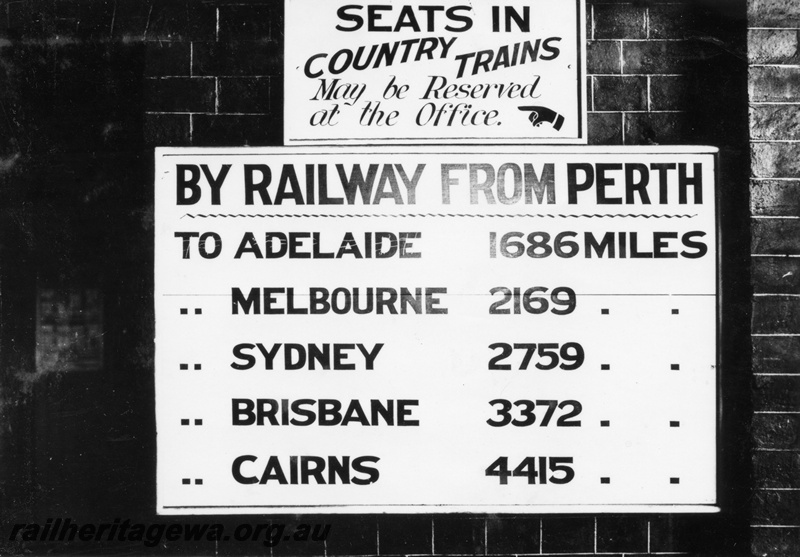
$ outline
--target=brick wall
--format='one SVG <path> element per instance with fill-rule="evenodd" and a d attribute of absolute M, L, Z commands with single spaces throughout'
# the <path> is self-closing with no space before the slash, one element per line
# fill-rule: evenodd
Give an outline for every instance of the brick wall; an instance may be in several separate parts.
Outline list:
<path fill-rule="evenodd" d="M 750 0 L 748 22 L 750 130 L 752 152 L 751 175 L 754 411 L 753 420 L 753 476 L 755 488 L 752 523 L 753 537 L 752 548 L 755 555 L 800 555 L 800 365 L 800 278 L 800 127 L 800 49 L 800 2 L 793 0 Z"/>
<path fill-rule="evenodd" d="M 625 144 L 629 145 L 680 142 L 681 128 L 685 126 L 685 102 L 688 84 L 685 50 L 686 43 L 680 40 L 686 35 L 687 27 L 680 24 L 680 20 L 687 17 L 687 5 L 670 3 L 645 5 L 595 2 L 588 5 L 587 44 L 587 67 L 589 74 L 589 139 L 591 144 Z"/>
<path fill-rule="evenodd" d="M 597 555 L 716 554 L 725 557 L 750 554 L 748 534 L 750 386 L 749 375 L 749 285 L 748 188 L 744 0 L 622 1 L 587 0 L 589 143 L 612 145 L 673 144 L 710 144 L 722 147 L 724 268 L 727 322 L 733 323 L 722 359 L 726 370 L 722 497 L 727 512 L 721 516 L 631 515 L 520 517 L 337 517 L 325 546 L 278 545 L 272 554 L 368 555 L 377 554 Z M 120 154 L 138 150 L 144 175 L 149 177 L 150 146 L 279 145 L 282 141 L 282 3 L 278 1 L 172 0 L 130 1 L 22 0 L 0 3 L 0 181 L 11 185 L 32 167 L 61 154 L 74 161 L 83 151 L 85 167 L 69 185 L 78 200 L 104 195 L 112 198 L 133 181 L 112 164 Z M 787 520 L 792 493 L 771 489 L 796 468 L 798 421 L 794 414 L 757 414 L 753 426 L 757 470 L 783 469 L 786 474 L 762 473 L 754 513 L 767 526 Z M 153 510 L 150 441 L 123 455 L 133 487 L 114 496 L 115 508 L 145 516 Z M 800 358 L 794 338 L 755 337 L 755 368 L 758 373 L 791 373 L 791 359 L 776 364 L 776 358 Z M 754 214 L 789 214 L 798 207 L 786 180 L 753 180 Z M 788 116 L 781 132 L 768 123 L 758 127 L 770 142 L 756 144 L 754 169 L 798 168 L 789 144 L 774 142 L 771 133 L 791 134 L 794 127 Z M 791 292 L 797 281 L 788 258 L 755 257 L 752 275 L 764 292 Z M 756 297 L 754 321 L 758 334 L 796 330 L 784 298 Z M 790 219 L 754 219 L 754 253 L 787 249 L 795 223 Z M 797 399 L 781 395 L 791 375 L 758 375 L 755 405 L 760 410 L 797 410 Z M 134 414 L 151 412 L 152 369 L 143 365 L 135 371 L 148 380 L 125 379 Z M 782 95 L 792 80 L 800 81 L 791 68 L 764 74 L 763 82 Z M 140 225 L 149 233 L 147 212 L 152 184 L 142 184 Z M 769 530 L 776 544 L 797 534 L 797 530 Z M 96 159 L 110 161 L 101 177 L 94 176 Z M 138 352 L 151 350 L 145 329 Z M 768 552 L 760 535 L 755 537 L 760 554 Z M 120 443 L 96 451 L 119 451 Z M 765 56 L 773 56 L 778 49 L 764 47 Z M 145 421 L 138 432 L 151 436 Z M 32 200 L 20 193 L 21 205 Z"/>

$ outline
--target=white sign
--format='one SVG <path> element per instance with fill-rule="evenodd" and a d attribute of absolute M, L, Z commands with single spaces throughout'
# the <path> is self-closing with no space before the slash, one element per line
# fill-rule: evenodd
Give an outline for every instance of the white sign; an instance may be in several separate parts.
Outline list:
<path fill-rule="evenodd" d="M 158 512 L 165 514 L 320 512 L 577 512 L 662 510 L 696 512 L 716 510 L 717 247 L 714 148 L 634 148 L 530 149 L 329 149 L 324 153 L 302 148 L 158 149 L 156 153 L 156 227 L 155 248 L 157 472 Z"/>
<path fill-rule="evenodd" d="M 556 143 L 586 143 L 586 104 L 583 0 L 509 0 L 501 2 L 482 0 L 472 2 L 421 0 L 412 4 L 388 0 L 373 5 L 327 0 L 285 0 L 284 119 L 285 145 L 318 144 L 503 143 L 509 144 Z"/>

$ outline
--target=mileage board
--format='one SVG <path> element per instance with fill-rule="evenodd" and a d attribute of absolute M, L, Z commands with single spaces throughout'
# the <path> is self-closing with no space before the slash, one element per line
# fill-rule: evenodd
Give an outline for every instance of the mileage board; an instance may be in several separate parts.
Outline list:
<path fill-rule="evenodd" d="M 716 511 L 717 356 L 717 306 L 716 150 L 711 148 L 425 148 L 360 149 L 330 147 L 324 153 L 302 148 L 157 149 L 156 156 L 155 302 L 156 306 L 156 405 L 158 436 L 158 511 L 163 514 L 200 514 L 294 512 L 577 512 L 653 510 Z"/>

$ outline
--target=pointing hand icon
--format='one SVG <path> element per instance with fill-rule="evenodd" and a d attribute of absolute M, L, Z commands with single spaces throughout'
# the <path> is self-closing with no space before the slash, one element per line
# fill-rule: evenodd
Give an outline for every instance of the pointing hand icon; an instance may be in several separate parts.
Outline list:
<path fill-rule="evenodd" d="M 517 108 L 521 111 L 526 111 L 530 112 L 529 119 L 533 126 L 538 127 L 542 125 L 542 123 L 546 122 L 550 123 L 555 130 L 560 130 L 564 121 L 564 117 L 551 109 L 543 106 L 521 106 Z"/>

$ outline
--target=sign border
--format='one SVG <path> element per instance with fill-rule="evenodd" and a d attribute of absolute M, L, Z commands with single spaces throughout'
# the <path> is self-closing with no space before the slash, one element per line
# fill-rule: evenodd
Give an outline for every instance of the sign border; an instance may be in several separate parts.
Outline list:
<path fill-rule="evenodd" d="M 576 112 L 578 119 L 578 133 L 576 137 L 554 138 L 524 138 L 458 137 L 427 139 L 421 136 L 416 138 L 403 138 L 389 137 L 316 139 L 317 138 L 290 138 L 287 129 L 287 107 L 284 101 L 282 110 L 283 124 L 282 138 L 284 146 L 372 146 L 377 141 L 386 146 L 399 146 L 422 145 L 439 147 L 448 145 L 479 146 L 489 145 L 494 146 L 533 145 L 537 146 L 560 145 L 588 145 L 588 95 L 586 63 L 587 56 L 586 45 L 588 39 L 586 35 L 586 0 L 574 0 L 577 5 L 577 23 L 576 34 L 578 58 L 577 63 L 577 84 L 578 94 Z M 283 95 L 286 100 L 291 94 L 287 80 L 288 71 L 285 54 L 286 45 L 284 40 L 283 73 Z M 289 24 L 286 7 L 291 0 L 283 0 L 284 14 L 283 34 L 285 38 Z"/>
<path fill-rule="evenodd" d="M 156 511 L 158 515 L 216 515 L 225 510 L 234 511 L 222 514 L 261 514 L 310 513 L 326 515 L 376 514 L 389 515 L 410 514 L 417 515 L 462 514 L 476 516 L 489 514 L 500 515 L 539 515 L 637 513 L 710 514 L 722 512 L 723 485 L 722 480 L 722 433 L 724 402 L 722 395 L 723 374 L 721 349 L 724 326 L 722 318 L 722 250 L 720 164 L 719 148 L 713 146 L 691 145 L 670 146 L 539 146 L 526 150 L 526 155 L 555 154 L 617 155 L 680 154 L 711 155 L 713 164 L 716 238 L 715 285 L 716 318 L 715 345 L 716 371 L 715 375 L 716 407 L 714 504 L 524 504 L 494 505 L 395 504 L 364 505 L 360 504 L 284 505 L 163 505 L 158 502 L 158 451 L 156 447 Z M 288 155 L 320 153 L 316 146 L 299 146 L 223 147 L 155 147 L 154 152 L 154 179 L 157 184 L 158 160 L 166 157 L 207 155 L 224 156 L 251 156 L 259 151 L 267 150 Z M 443 145 L 420 151 L 418 146 L 404 145 L 359 147 L 355 145 L 331 146 L 334 151 L 326 154 L 367 154 L 371 152 L 385 152 L 391 149 L 397 154 L 432 154 L 463 153 L 463 149 L 455 145 Z M 508 153 L 508 145 L 485 145 L 483 152 Z M 153 411 L 157 440 L 158 427 L 155 406 Z M 158 302 L 154 299 L 154 310 Z"/>

